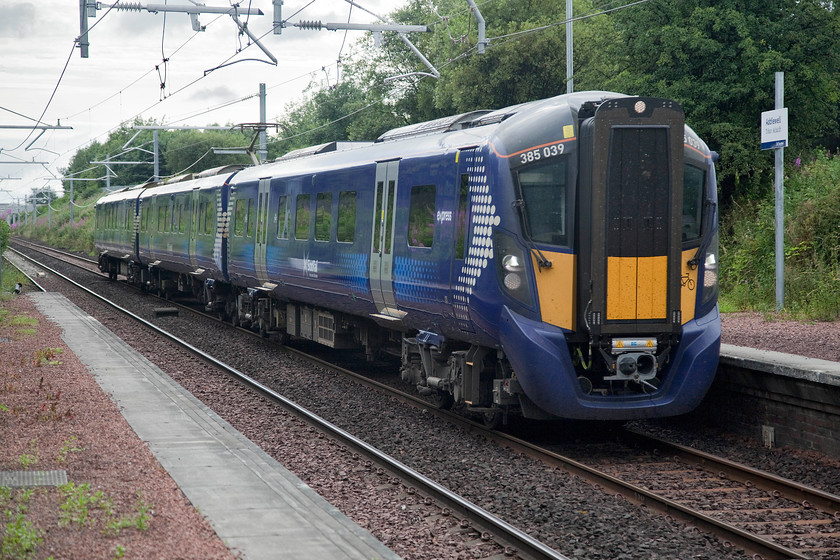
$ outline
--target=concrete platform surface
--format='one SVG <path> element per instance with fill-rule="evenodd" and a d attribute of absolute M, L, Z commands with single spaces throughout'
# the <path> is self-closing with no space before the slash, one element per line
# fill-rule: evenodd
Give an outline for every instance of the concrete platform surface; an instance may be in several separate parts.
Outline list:
<path fill-rule="evenodd" d="M 176 482 L 189 500 L 200 510 L 226 544 L 240 552 L 246 560 L 305 558 L 377 560 L 398 559 L 397 555 L 344 515 L 296 477 L 101 324 L 59 293 L 38 293 L 30 295 L 43 315 L 63 328 L 63 339 L 117 404 L 130 425 Z"/>

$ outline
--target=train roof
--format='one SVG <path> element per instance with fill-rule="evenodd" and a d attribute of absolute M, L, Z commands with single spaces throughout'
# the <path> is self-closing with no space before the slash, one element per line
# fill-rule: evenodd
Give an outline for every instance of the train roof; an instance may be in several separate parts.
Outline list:
<path fill-rule="evenodd" d="M 385 132 L 374 142 L 351 142 L 335 141 L 295 150 L 269 163 L 249 167 L 225 166 L 197 173 L 180 176 L 163 183 L 146 184 L 139 187 L 153 195 L 218 185 L 226 181 L 232 184 L 255 181 L 265 177 L 284 176 L 291 177 L 309 174 L 316 170 L 320 171 L 365 165 L 389 159 L 403 158 L 484 145 L 490 143 L 504 155 L 533 145 L 534 136 L 523 134 L 523 130 L 538 131 L 541 136 L 556 138 L 556 129 L 549 129 L 546 119 L 549 115 L 554 124 L 573 124 L 577 128 L 577 115 L 583 105 L 589 102 L 597 103 L 610 99 L 629 96 L 620 93 L 605 91 L 583 91 L 515 105 L 494 110 L 478 110 L 396 128 Z M 708 153 L 708 147 L 686 127 L 700 149 Z M 103 199 L 113 200 L 111 194 Z"/>
<path fill-rule="evenodd" d="M 455 150 L 469 146 L 473 147 L 486 144 L 501 130 L 505 129 L 508 120 L 512 124 L 516 122 L 519 115 L 523 116 L 546 109 L 558 109 L 557 113 L 571 125 L 580 106 L 587 102 L 625 96 L 618 93 L 602 91 L 590 91 L 557 96 L 552 98 L 519 104 L 495 110 L 478 110 L 393 129 L 381 135 L 374 143 L 334 142 L 296 150 L 270 163 L 243 169 L 232 178 L 231 183 L 240 183 L 254 181 L 264 177 L 281 175 L 290 177 L 312 173 L 315 164 L 320 171 L 371 164 L 376 161 L 416 156 L 448 150 Z"/>

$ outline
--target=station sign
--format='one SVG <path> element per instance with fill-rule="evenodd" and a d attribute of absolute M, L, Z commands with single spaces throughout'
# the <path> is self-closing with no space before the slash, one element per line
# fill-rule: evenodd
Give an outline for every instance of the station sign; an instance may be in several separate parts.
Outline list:
<path fill-rule="evenodd" d="M 761 113 L 761 150 L 784 148 L 788 146 L 788 108 L 783 108 Z"/>

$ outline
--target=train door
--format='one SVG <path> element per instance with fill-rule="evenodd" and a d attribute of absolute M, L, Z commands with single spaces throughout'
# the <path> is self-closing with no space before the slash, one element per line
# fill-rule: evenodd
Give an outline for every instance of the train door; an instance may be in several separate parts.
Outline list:
<path fill-rule="evenodd" d="M 200 190 L 196 188 L 191 191 L 190 196 L 190 210 L 190 226 L 188 230 L 189 234 L 189 259 L 192 266 L 196 270 L 200 268 L 197 257 L 197 235 L 201 232 L 199 227 L 201 215 Z"/>
<path fill-rule="evenodd" d="M 474 269 L 467 264 L 470 230 L 468 226 L 470 222 L 470 168 L 473 164 L 476 151 L 474 147 L 458 150 L 456 157 L 458 169 L 456 180 L 456 192 L 454 224 L 454 242 L 452 266 L 450 285 L 454 317 L 460 329 L 467 332 L 473 331 L 469 310 L 469 301 L 471 289 L 471 280 L 475 275 Z"/>
<path fill-rule="evenodd" d="M 400 321 L 406 314 L 398 310 L 395 302 L 393 286 L 393 261 L 394 233 L 398 183 L 399 160 L 390 161 L 377 163 L 375 179 L 375 196 L 373 212 L 373 227 L 369 275 L 373 299 L 378 311 L 377 317 Z"/>
<path fill-rule="evenodd" d="M 594 158 L 592 192 L 592 298 L 588 320 L 593 329 L 605 334 L 665 332 L 678 332 L 681 324 L 680 305 L 682 186 L 684 117 L 681 109 L 655 99 L 623 99 L 604 102 L 596 112 L 594 122 Z"/>
<path fill-rule="evenodd" d="M 256 274 L 260 284 L 264 284 L 268 283 L 267 258 L 267 243 L 269 224 L 269 210 L 270 178 L 263 178 L 259 181 L 257 204 L 257 218 L 254 249 L 255 251 L 254 259 Z"/>

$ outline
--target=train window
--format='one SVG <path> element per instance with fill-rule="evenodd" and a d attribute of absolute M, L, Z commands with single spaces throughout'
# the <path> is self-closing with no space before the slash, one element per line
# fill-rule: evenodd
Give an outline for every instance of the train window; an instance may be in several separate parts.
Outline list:
<path fill-rule="evenodd" d="M 356 215 L 357 207 L 357 193 L 353 191 L 340 192 L 339 199 L 337 230 L 337 241 L 351 243 L 355 240 Z"/>
<path fill-rule="evenodd" d="M 159 205 L 157 214 L 158 218 L 157 229 L 160 234 L 164 231 L 165 210 L 169 208 L 163 205 Z"/>
<path fill-rule="evenodd" d="M 277 214 L 278 218 L 278 222 L 277 239 L 288 239 L 290 226 L 290 212 L 288 206 L 288 199 L 287 195 L 280 195 L 278 203 L 278 210 Z"/>
<path fill-rule="evenodd" d="M 384 252 L 386 254 L 391 254 L 392 246 L 393 217 L 395 213 L 394 201 L 396 185 L 394 180 L 388 180 L 388 195 L 386 207 L 385 231 Z"/>
<path fill-rule="evenodd" d="M 178 224 L 178 229 L 179 233 L 185 233 L 189 214 L 186 208 L 186 204 L 182 203 L 178 205 L 178 218 L 177 216 Z"/>
<path fill-rule="evenodd" d="M 213 235 L 216 228 L 216 208 L 215 201 L 209 200 L 205 203 L 204 214 L 204 233 L 208 235 Z"/>
<path fill-rule="evenodd" d="M 205 226 L 205 210 L 207 205 L 206 201 L 199 201 L 197 217 L 197 234 L 203 234 Z"/>
<path fill-rule="evenodd" d="M 705 184 L 705 172 L 701 169 L 687 164 L 684 169 L 683 213 L 683 222 L 682 241 L 692 241 L 700 238 L 702 231 L 702 221 L 704 186 Z"/>
<path fill-rule="evenodd" d="M 234 234 L 237 236 L 243 236 L 245 232 L 245 226 L 247 206 L 246 207 L 247 200 L 240 199 L 235 202 L 234 221 Z"/>
<path fill-rule="evenodd" d="M 249 198 L 247 202 L 246 234 L 247 237 L 252 237 L 254 232 L 255 216 L 255 212 L 254 199 Z"/>
<path fill-rule="evenodd" d="M 332 211 L 332 193 L 318 193 L 316 197 L 315 237 L 319 241 L 329 241 L 330 237 Z"/>
<path fill-rule="evenodd" d="M 469 174 L 462 174 L 460 182 L 459 203 L 458 212 L 456 218 L 457 230 L 456 237 L 455 258 L 462 259 L 465 257 L 465 249 L 467 229 L 467 218 L 469 191 Z"/>
<path fill-rule="evenodd" d="M 311 200 L 311 195 L 305 194 L 307 195 L 298 195 L 296 201 L 295 228 L 295 239 L 308 239 L 310 226 L 311 212 L 310 204 Z"/>
<path fill-rule="evenodd" d="M 410 193 L 408 235 L 408 244 L 413 247 L 431 247 L 434 239 L 434 229 L 436 217 L 435 210 L 435 201 L 436 187 L 432 185 L 414 186 Z"/>
<path fill-rule="evenodd" d="M 141 231 L 146 232 L 148 229 L 148 214 L 149 214 L 148 210 L 143 208 L 143 203 L 141 202 L 139 211 L 140 213 L 141 221 L 140 223 Z"/>
<path fill-rule="evenodd" d="M 382 220 L 381 218 L 382 214 L 382 201 L 384 189 L 384 181 L 378 181 L 376 187 L 376 197 L 374 219 L 373 250 L 374 253 L 378 253 L 380 249 Z"/>
<path fill-rule="evenodd" d="M 566 161 L 562 159 L 553 159 L 551 161 L 522 168 L 516 174 L 517 180 L 524 205 L 523 218 L 525 232 L 533 241 L 555 245 L 568 245 L 566 222 L 567 211 L 566 206 L 567 193 L 566 180 Z"/>

